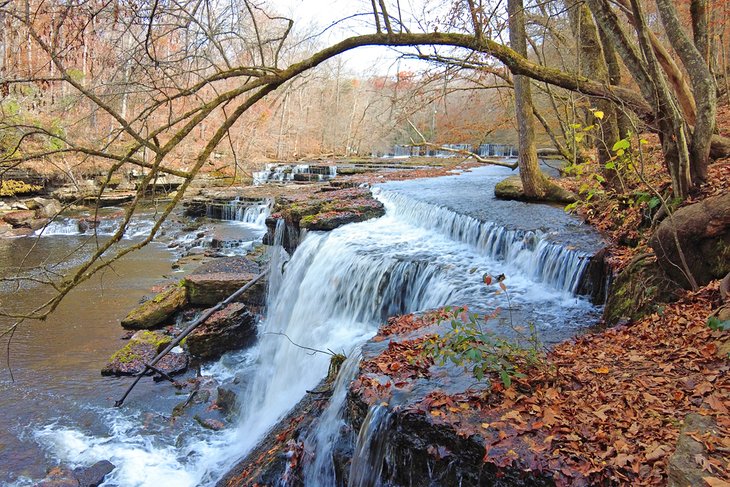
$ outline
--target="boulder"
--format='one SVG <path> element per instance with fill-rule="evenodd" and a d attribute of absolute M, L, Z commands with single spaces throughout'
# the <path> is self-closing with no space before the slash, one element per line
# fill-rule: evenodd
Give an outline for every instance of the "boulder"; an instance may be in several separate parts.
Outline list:
<path fill-rule="evenodd" d="M 692 437 L 701 438 L 705 432 L 712 430 L 715 426 L 713 418 L 692 413 L 686 416 L 677 443 L 676 451 L 669 459 L 667 468 L 668 472 L 668 487 L 690 487 L 707 485 L 702 477 L 712 476 L 699 465 L 695 457 L 707 455 L 706 449 L 704 445 Z"/>
<path fill-rule="evenodd" d="M 8 213 L 3 216 L 3 221 L 11 225 L 15 228 L 23 227 L 27 228 L 31 228 L 32 223 L 36 216 L 35 211 L 31 210 L 20 210 L 14 211 Z"/>
<path fill-rule="evenodd" d="M 38 487 L 96 487 L 102 484 L 105 478 L 115 467 L 110 461 L 102 460 L 88 467 L 77 467 L 72 470 L 62 466 L 55 467 L 49 470 L 46 477 L 35 485 Z"/>
<path fill-rule="evenodd" d="M 494 191 L 495 195 L 498 199 L 529 201 L 534 200 L 534 198 L 530 198 L 525 195 L 522 182 L 519 175 L 512 175 L 496 184 Z M 571 203 L 576 201 L 577 197 L 571 192 L 549 182 L 547 194 L 538 200 L 542 201 L 562 203 Z"/>
<path fill-rule="evenodd" d="M 172 341 L 171 337 L 162 333 L 144 330 L 135 333 L 126 345 L 112 355 L 106 366 L 102 369 L 101 374 L 106 376 L 111 375 L 119 376 L 126 375 L 135 375 L 141 373 L 149 362 Z M 169 375 L 182 373 L 187 369 L 188 359 L 186 353 L 172 351 L 154 366 Z"/>
<path fill-rule="evenodd" d="M 603 314 L 604 321 L 609 326 L 613 326 L 624 320 L 632 321 L 637 320 L 655 311 L 658 305 L 675 300 L 676 285 L 661 269 L 654 258 L 649 255 L 635 260 L 619 273 L 610 286 Z"/>
<path fill-rule="evenodd" d="M 181 283 L 165 290 L 133 310 L 121 321 L 121 325 L 125 328 L 136 329 L 144 329 L 151 328 L 165 321 L 187 304 L 187 296 L 185 287 Z"/>
<path fill-rule="evenodd" d="M 185 287 L 187 291 L 188 300 L 190 304 L 208 306 L 216 304 L 226 298 L 248 282 L 261 272 L 259 265 L 244 257 L 223 257 L 202 265 L 185 278 Z M 265 300 L 266 284 L 264 280 L 260 280 L 238 298 L 238 301 L 251 306 L 260 306 L 264 304 Z"/>
<path fill-rule="evenodd" d="M 191 354 L 202 359 L 214 359 L 219 357 L 225 352 L 238 349 L 252 342 L 256 335 L 256 317 L 249 312 L 242 303 L 232 303 L 215 313 L 189 335 L 186 340 L 188 349 Z"/>
<path fill-rule="evenodd" d="M 24 202 L 28 209 L 36 211 L 40 218 L 52 218 L 58 215 L 63 209 L 62 205 L 57 200 L 48 198 L 37 197 L 24 201 Z"/>
<path fill-rule="evenodd" d="M 78 481 L 80 487 L 96 487 L 102 484 L 106 476 L 114 470 L 115 466 L 110 462 L 106 460 L 102 460 L 88 467 L 78 467 L 73 470 L 74 475 Z"/>
<path fill-rule="evenodd" d="M 655 232 L 649 243 L 657 256 L 659 264 L 669 276 L 684 286 L 690 285 L 682 270 L 683 266 L 675 241 L 675 233 L 690 272 L 699 286 L 705 285 L 712 280 L 723 278 L 730 270 L 730 192 L 722 195 L 711 197 L 699 202 L 679 209 L 670 217 L 664 219 Z"/>

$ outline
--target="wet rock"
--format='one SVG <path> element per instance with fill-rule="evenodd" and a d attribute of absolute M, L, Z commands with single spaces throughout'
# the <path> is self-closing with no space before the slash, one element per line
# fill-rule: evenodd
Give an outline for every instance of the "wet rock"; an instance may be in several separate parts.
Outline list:
<path fill-rule="evenodd" d="M 213 359 L 219 357 L 225 352 L 238 349 L 248 344 L 256 337 L 256 317 L 249 312 L 242 303 L 232 303 L 215 313 L 202 325 L 197 328 L 188 336 L 186 341 L 188 349 L 192 355 L 205 359 Z"/>
<path fill-rule="evenodd" d="M 149 362 L 172 341 L 172 337 L 159 332 L 147 331 L 140 331 L 135 333 L 126 345 L 112 355 L 108 363 L 101 371 L 101 375 L 114 375 L 118 376 L 138 374 L 144 370 L 145 364 Z M 185 353 L 172 351 L 154 366 L 169 375 L 179 374 L 187 370 L 188 358 Z"/>
<path fill-rule="evenodd" d="M 494 191 L 496 197 L 500 199 L 527 201 L 533 199 L 527 197 L 524 193 L 522 182 L 519 175 L 508 177 L 496 185 Z M 573 193 L 553 184 L 549 184 L 548 193 L 539 200 L 543 201 L 563 203 L 571 203 L 577 200 L 576 196 Z"/>
<path fill-rule="evenodd" d="M 226 427 L 225 423 L 219 420 L 208 418 L 202 418 L 198 416 L 195 416 L 195 420 L 204 428 L 209 429 L 215 431 L 220 431 Z"/>
<path fill-rule="evenodd" d="M 94 229 L 98 227 L 101 221 L 99 218 L 84 217 L 78 220 L 78 226 L 79 232 L 84 233 L 91 229 Z"/>
<path fill-rule="evenodd" d="M 137 308 L 133 310 L 121 321 L 121 325 L 126 328 L 139 329 L 151 328 L 165 321 L 187 304 L 187 294 L 184 285 L 175 285 L 145 302 Z"/>
<path fill-rule="evenodd" d="M 216 405 L 224 415 L 228 416 L 237 412 L 238 408 L 238 399 L 236 393 L 231 390 L 222 387 L 218 387 L 217 392 Z"/>
<path fill-rule="evenodd" d="M 3 220 L 10 225 L 15 228 L 30 228 L 33 221 L 36 217 L 35 211 L 31 210 L 20 210 L 14 211 L 8 213 L 3 216 Z"/>
<path fill-rule="evenodd" d="M 37 487 L 79 487 L 79 482 L 71 469 L 59 466 L 50 469 L 44 479 L 34 485 Z"/>
<path fill-rule="evenodd" d="M 88 467 L 78 467 L 72 470 L 62 466 L 55 467 L 49 470 L 47 476 L 36 485 L 36 487 L 97 487 L 102 484 L 106 476 L 114 470 L 115 466 L 110 461 L 102 460 Z"/>
<path fill-rule="evenodd" d="M 696 455 L 702 457 L 707 453 L 704 445 L 696 440 L 692 436 L 700 438 L 707 432 L 715 428 L 713 418 L 696 414 L 689 414 L 685 418 L 674 454 L 670 457 L 667 468 L 668 472 L 668 487 L 689 487 L 707 485 L 703 478 L 709 476 L 708 472 L 702 469 L 696 459 Z"/>
<path fill-rule="evenodd" d="M 307 193 L 278 198 L 275 208 L 276 213 L 266 221 L 268 232 L 264 242 L 273 243 L 277 218 L 283 219 L 286 223 L 287 228 L 284 235 L 284 248 L 290 252 L 299 244 L 299 233 L 301 229 L 328 231 L 349 223 L 364 221 L 384 215 L 385 209 L 381 202 L 372 197 L 370 190 L 366 188 L 352 188 L 340 189 L 324 188 L 316 193 Z"/>
<path fill-rule="evenodd" d="M 689 285 L 687 279 L 684 275 L 681 259 L 675 243 L 675 233 L 688 267 L 698 285 L 702 286 L 714 279 L 722 279 L 730 270 L 730 193 L 708 198 L 702 201 L 679 209 L 671 217 L 663 220 L 650 241 L 650 245 L 658 257 L 659 264 L 670 277 L 685 286 Z"/>
<path fill-rule="evenodd" d="M 202 265 L 185 278 L 185 286 L 187 290 L 188 301 L 193 305 L 214 305 L 226 298 L 248 282 L 261 272 L 259 265 L 244 257 L 223 257 Z M 266 285 L 265 280 L 261 279 L 248 290 L 237 300 L 250 306 L 260 306 L 264 304 L 265 300 Z"/>
<path fill-rule="evenodd" d="M 217 483 L 217 487 L 240 487 L 258 485 L 280 485 L 285 476 L 291 480 L 286 485 L 303 485 L 301 477 L 302 458 L 303 452 L 302 445 L 328 403 L 327 396 L 316 394 L 307 394 L 291 411 L 274 426 L 258 445 L 226 473 Z M 321 390 L 332 387 L 332 383 L 322 382 L 314 389 Z M 337 485 L 347 485 L 346 481 Z"/>
<path fill-rule="evenodd" d="M 114 470 L 115 465 L 105 459 L 85 468 L 80 467 L 73 470 L 74 474 L 78 481 L 80 487 L 96 487 L 103 483 L 106 476 Z"/>

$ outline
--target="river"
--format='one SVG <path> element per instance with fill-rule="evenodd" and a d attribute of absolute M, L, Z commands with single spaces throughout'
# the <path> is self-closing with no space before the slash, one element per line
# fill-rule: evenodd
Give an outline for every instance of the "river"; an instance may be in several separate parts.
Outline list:
<path fill-rule="evenodd" d="M 310 232 L 288 262 L 279 286 L 268 296 L 267 315 L 260 327 L 260 341 L 250 349 L 228 354 L 202 371 L 227 381 L 235 378 L 244 399 L 237 425 L 221 432 L 209 432 L 190 424 L 174 424 L 164 420 L 180 397 L 170 386 L 144 381 L 121 410 L 110 407 L 129 379 L 100 378 L 98 370 L 118 344 L 118 321 L 162 275 L 171 273 L 172 252 L 162 245 L 150 246 L 117 265 L 117 271 L 77 289 L 50 320 L 23 326 L 12 347 L 15 384 L 3 372 L 0 401 L 5 417 L 13 418 L 11 427 L 1 433 L 0 482 L 27 483 L 42 476 L 42 467 L 60 462 L 83 466 L 105 458 L 117 466 L 104 485 L 141 486 L 212 484 L 239 458 L 252 448 L 273 424 L 327 373 L 328 357 L 295 347 L 274 333 L 285 332 L 295 343 L 349 354 L 372 335 L 386 316 L 448 305 L 468 305 L 475 309 L 507 308 L 504 296 L 483 285 L 482 274 L 505 274 L 514 321 L 533 321 L 547 344 L 565 339 L 596 322 L 600 310 L 575 292 L 590 255 L 602 245 L 599 236 L 556 207 L 497 201 L 492 197 L 494 184 L 508 172 L 502 168 L 481 168 L 471 172 L 443 178 L 386 183 L 373 190 L 386 207 L 385 217 L 345 226 L 328 233 Z M 19 239 L 0 242 L 0 264 L 9 262 L 33 240 Z M 65 252 L 66 239 L 41 237 L 47 252 Z M 39 297 L 35 290 L 13 294 L 28 304 Z"/>

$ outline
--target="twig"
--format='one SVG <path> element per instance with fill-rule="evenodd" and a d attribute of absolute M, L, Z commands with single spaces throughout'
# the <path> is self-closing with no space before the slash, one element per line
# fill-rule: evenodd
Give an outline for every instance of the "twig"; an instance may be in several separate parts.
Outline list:
<path fill-rule="evenodd" d="M 285 337 L 290 343 L 299 348 L 312 351 L 314 353 L 319 353 L 328 355 L 335 356 L 336 354 L 330 350 L 326 351 L 305 346 L 296 343 L 286 334 L 282 332 L 266 332 L 265 335 L 276 335 Z"/>

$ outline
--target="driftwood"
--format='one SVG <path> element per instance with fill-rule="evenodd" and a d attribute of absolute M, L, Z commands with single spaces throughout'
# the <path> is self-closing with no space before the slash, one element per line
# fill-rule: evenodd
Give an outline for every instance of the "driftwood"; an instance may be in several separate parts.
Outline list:
<path fill-rule="evenodd" d="M 268 273 L 270 269 L 266 269 L 225 299 L 213 307 L 208 309 L 196 319 L 161 352 L 149 363 L 145 365 L 144 370 L 137 374 L 135 380 L 128 388 L 120 399 L 115 402 L 114 407 L 121 407 L 128 395 L 145 374 L 150 371 L 158 373 L 166 379 L 173 381 L 170 377 L 163 373 L 154 366 L 196 328 L 203 323 L 216 312 L 232 302 Z"/>

